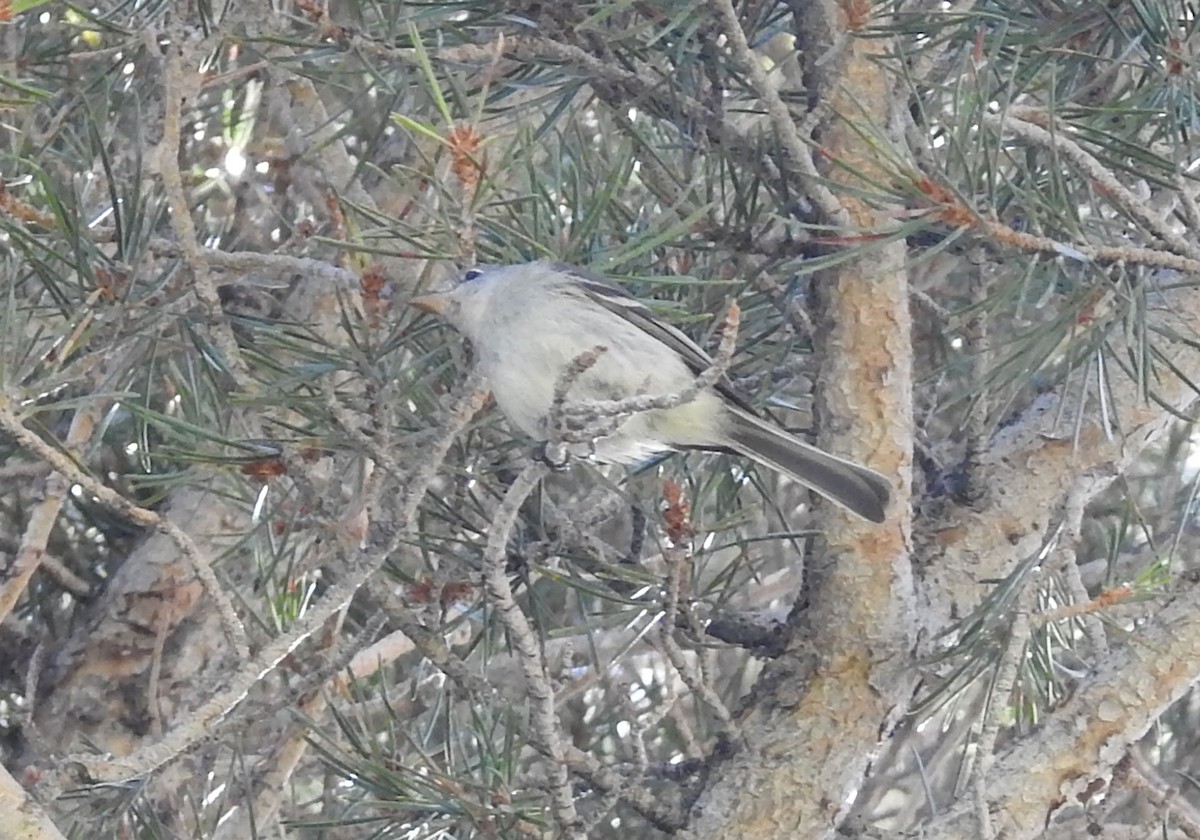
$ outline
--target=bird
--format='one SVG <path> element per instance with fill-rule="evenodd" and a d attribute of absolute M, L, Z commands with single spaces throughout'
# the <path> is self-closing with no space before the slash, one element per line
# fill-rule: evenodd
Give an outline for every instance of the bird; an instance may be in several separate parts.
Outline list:
<path fill-rule="evenodd" d="M 686 391 L 714 360 L 686 334 L 662 320 L 619 285 L 588 269 L 548 260 L 509 265 L 479 266 L 466 270 L 453 288 L 412 298 L 409 305 L 442 319 L 473 343 L 479 369 L 491 389 L 497 406 L 513 426 L 537 441 L 547 442 L 555 431 L 550 426 L 566 370 L 574 366 L 565 401 L 620 400 L 641 395 L 669 395 Z M 687 450 L 733 453 L 789 477 L 862 518 L 877 523 L 885 521 L 892 485 L 881 473 L 821 450 L 795 436 L 758 411 L 724 377 L 682 404 L 633 413 L 590 443 L 589 455 L 601 463 L 633 465 L 665 452 Z M 578 362 L 589 353 L 590 367 Z"/>

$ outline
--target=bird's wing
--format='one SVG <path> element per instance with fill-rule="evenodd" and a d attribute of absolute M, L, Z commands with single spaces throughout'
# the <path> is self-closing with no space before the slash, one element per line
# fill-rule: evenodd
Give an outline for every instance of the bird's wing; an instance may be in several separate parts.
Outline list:
<path fill-rule="evenodd" d="M 558 264 L 553 267 L 570 275 L 591 300 L 638 327 L 677 353 L 694 373 L 699 374 L 712 366 L 715 362 L 701 347 L 680 330 L 656 317 L 651 311 L 622 287 L 595 272 L 575 266 Z M 734 387 L 728 377 L 722 376 L 715 386 L 718 393 L 745 411 L 757 416 L 759 412 Z"/>

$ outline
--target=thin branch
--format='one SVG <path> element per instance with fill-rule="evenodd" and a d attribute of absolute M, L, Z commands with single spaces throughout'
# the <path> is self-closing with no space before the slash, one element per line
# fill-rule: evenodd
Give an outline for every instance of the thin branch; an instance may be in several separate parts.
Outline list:
<path fill-rule="evenodd" d="M 95 594 L 91 585 L 73 571 L 58 557 L 46 552 L 41 559 L 41 568 L 61 586 L 77 598 L 84 599 L 88 598 Z"/>
<path fill-rule="evenodd" d="M 989 691 L 983 722 L 977 745 L 978 761 L 975 770 L 973 791 L 976 818 L 980 840 L 993 840 L 997 834 L 992 822 L 988 791 L 989 780 L 995 761 L 996 739 L 1009 714 L 1012 694 L 1031 634 L 1030 613 L 1039 588 L 1036 568 L 1023 582 L 1024 587 L 1017 599 L 1016 610 L 1009 637 Z"/>
<path fill-rule="evenodd" d="M 343 659 L 332 664 L 333 676 L 317 675 L 318 684 L 309 690 L 299 689 L 301 698 L 293 710 L 299 719 L 291 724 L 272 750 L 265 767 L 256 772 L 255 785 L 259 792 L 251 806 L 243 805 L 225 816 L 211 840 L 237 840 L 255 834 L 254 827 L 261 833 L 265 827 L 273 827 L 276 823 L 289 783 L 306 752 L 311 734 L 305 720 L 318 720 L 328 707 L 328 691 L 344 690 L 348 682 L 345 672 L 349 668 L 351 678 L 366 678 L 387 661 L 386 654 L 374 645 L 365 649 L 361 647 L 376 636 L 387 616 L 379 615 L 372 619 L 359 635 L 359 651 L 353 654 L 353 646 L 344 652 L 344 657 L 357 661 L 357 665 L 347 665 Z M 336 634 L 330 634 L 327 646 L 332 647 L 337 641 Z"/>
<path fill-rule="evenodd" d="M 613 768 L 604 766 L 593 756 L 572 745 L 567 746 L 567 758 L 573 771 L 602 793 L 621 791 L 624 798 L 635 810 L 652 824 L 664 832 L 675 833 L 686 825 L 686 816 L 681 802 L 675 797 L 665 797 L 646 787 L 629 784 L 627 778 Z"/>
<path fill-rule="evenodd" d="M 689 661 L 674 637 L 683 571 L 690 566 L 689 552 L 678 546 L 665 550 L 664 555 L 668 570 L 666 596 L 660 630 L 660 642 L 667 657 L 686 685 L 713 714 L 719 722 L 724 736 L 732 738 L 737 736 L 738 729 L 728 709 L 697 668 Z"/>
<path fill-rule="evenodd" d="M 586 400 L 564 405 L 562 412 L 563 416 L 569 423 L 588 424 L 611 418 L 616 418 L 653 410 L 671 409 L 694 400 L 702 391 L 712 387 L 726 374 L 735 349 L 740 319 L 740 309 L 735 300 L 730 306 L 724 322 L 718 352 L 711 365 L 699 374 L 688 386 L 673 394 L 657 395 L 638 395 L 618 400 Z"/>
<path fill-rule="evenodd" d="M 710 0 L 712 7 L 721 19 L 733 58 L 750 80 L 754 92 L 765 105 L 775 136 L 782 145 L 793 168 L 814 204 L 818 206 L 829 223 L 844 225 L 849 224 L 849 216 L 839 200 L 823 182 L 816 168 L 807 138 L 801 135 L 788 107 L 783 101 L 775 84 L 765 71 L 758 56 L 751 50 L 731 0 Z"/>
<path fill-rule="evenodd" d="M 1089 680 L 1078 688 L 1063 705 L 1044 716 L 1036 738 L 1023 738 L 998 754 L 987 793 L 993 812 L 1006 814 L 1006 837 L 1029 838 L 1042 836 L 1046 825 L 1055 820 L 1060 809 L 1068 808 L 1087 798 L 1094 782 L 1105 777 L 1170 706 L 1186 695 L 1200 679 L 1200 587 L 1192 586 L 1141 626 L 1132 640 L 1097 664 Z M 973 804 L 960 800 L 924 828 L 927 840 L 950 840 L 973 835 L 977 822 Z"/>
<path fill-rule="evenodd" d="M 993 240 L 1003 245 L 1031 253 L 1039 253 L 1061 258 L 1065 255 L 1071 255 L 1083 260 L 1103 265 L 1108 264 L 1124 263 L 1176 270 L 1188 274 L 1200 274 L 1200 260 L 1158 249 L 1128 245 L 1106 246 L 1077 243 L 1067 244 L 1051 238 L 1016 230 L 998 221 L 990 219 L 980 219 L 975 227 Z"/>
<path fill-rule="evenodd" d="M 355 564 L 359 570 L 330 590 L 299 619 L 288 632 L 273 640 L 229 678 L 228 685 L 188 715 L 188 719 L 154 743 L 144 744 L 128 756 L 107 760 L 91 754 L 67 755 L 59 761 L 60 766 L 79 764 L 97 781 L 120 781 L 141 777 L 172 761 L 191 747 L 214 733 L 215 725 L 240 704 L 258 681 L 272 671 L 309 637 L 321 630 L 327 621 L 343 609 L 366 580 L 404 541 L 399 532 L 384 549 L 373 553 Z M 46 796 L 58 796 L 64 779 L 46 779 Z"/>
<path fill-rule="evenodd" d="M 347 291 L 358 289 L 360 277 L 353 271 L 322 260 L 285 254 L 276 254 L 247 251 L 225 251 L 209 248 L 199 248 L 195 256 L 208 265 L 228 271 L 267 273 L 278 275 L 301 275 L 309 280 L 335 284 L 337 288 Z M 155 239 L 151 244 L 151 250 L 165 255 L 179 252 L 178 246 Z"/>
<path fill-rule="evenodd" d="M 1060 575 L 1074 606 L 1088 606 L 1091 599 L 1083 583 L 1076 548 L 1079 541 L 1087 499 L 1086 495 L 1076 486 L 1068 495 L 1065 503 L 1061 530 L 1057 537 L 1058 544 L 1052 557 L 1054 568 Z M 1099 660 L 1107 657 L 1109 646 L 1103 623 L 1093 610 L 1085 610 L 1078 613 L 1091 649 L 1089 653 L 1090 657 Z"/>
<path fill-rule="evenodd" d="M 1168 783 L 1147 759 L 1139 745 L 1131 749 L 1127 758 L 1118 768 L 1118 773 L 1114 774 L 1114 782 L 1121 781 L 1125 786 L 1142 794 L 1162 812 L 1164 823 L 1175 823 L 1186 838 L 1200 838 L 1200 811 L 1183 796 L 1178 784 L 1174 785 Z"/>
<path fill-rule="evenodd" d="M 44 497 L 32 512 L 23 534 L 17 555 L 11 567 L 5 570 L 4 581 L 0 589 L 0 623 L 8 617 L 28 587 L 34 574 L 47 558 L 47 547 L 51 533 L 70 491 L 70 474 L 60 469 L 46 477 Z M 96 426 L 103 414 L 100 401 L 76 409 L 64 445 L 70 450 L 81 448 L 89 442 Z M 58 451 L 45 444 L 40 438 L 28 431 L 9 409 L 8 397 L 0 392 L 0 427 L 5 427 L 23 446 L 26 440 L 34 442 L 41 448 L 58 456 Z M 50 466 L 54 463 L 43 457 L 43 462 Z M 34 455 L 41 454 L 25 446 Z"/>
<path fill-rule="evenodd" d="M 347 578 L 329 590 L 304 613 L 287 632 L 268 643 L 252 660 L 248 655 L 242 667 L 230 677 L 227 685 L 189 714 L 187 722 L 178 726 L 155 743 L 142 745 L 130 755 L 107 761 L 92 754 L 79 754 L 63 757 L 59 763 L 60 768 L 73 764 L 81 765 L 92 778 L 101 781 L 123 780 L 144 775 L 171 761 L 215 731 L 215 726 L 245 699 L 250 690 L 308 638 L 318 631 L 347 605 L 362 586 L 402 545 L 411 540 L 418 506 L 432 482 L 453 441 L 482 405 L 484 395 L 475 386 L 474 380 L 468 380 L 465 391 L 458 394 L 433 446 L 428 450 L 427 460 L 413 471 L 397 519 L 397 526 L 384 547 L 364 556 L 352 552 L 341 558 L 348 568 Z M 42 786 L 46 797 L 55 798 L 67 779 L 61 769 L 57 774 L 48 774 Z M 117 497 L 125 505 L 131 504 Z"/>
<path fill-rule="evenodd" d="M 1200 208 L 1197 204 L 1195 182 L 1187 178 L 1181 173 L 1177 173 L 1174 179 L 1177 194 L 1181 203 L 1188 229 L 1194 233 L 1200 232 Z"/>
<path fill-rule="evenodd" d="M 44 460 L 68 481 L 79 486 L 113 512 L 139 525 L 152 528 L 167 536 L 190 562 L 195 572 L 216 605 L 224 628 L 235 651 L 240 658 L 249 660 L 250 654 L 245 630 L 228 595 L 224 591 L 208 559 L 190 535 L 167 517 L 131 502 L 84 471 L 75 461 L 28 430 L 13 410 L 7 396 L 0 393 L 0 427 L 13 436 L 24 449 Z M 12 608 L 8 597 L 0 598 L 0 615 L 5 615 Z"/>
<path fill-rule="evenodd" d="M 183 67 L 184 43 L 172 42 L 166 46 L 162 81 L 164 102 L 163 134 L 157 147 L 155 157 L 158 171 L 170 209 L 170 218 L 185 263 L 192 274 L 193 286 L 198 298 L 208 311 L 214 342 L 240 389 L 248 394 L 256 392 L 256 388 L 229 322 L 224 316 L 219 296 L 205 261 L 198 256 L 200 249 L 178 162 L 181 139 L 181 123 L 184 108 L 195 103 L 200 91 L 200 74 Z"/>
<path fill-rule="evenodd" d="M 967 256 L 971 273 L 972 315 L 968 318 L 965 331 L 972 351 L 971 360 L 972 380 L 981 385 L 985 383 L 994 363 L 985 306 L 989 288 L 983 269 L 985 257 L 983 246 L 977 245 L 969 249 Z M 987 490 L 979 484 L 984 472 L 980 469 L 979 460 L 991 436 L 993 419 L 989 391 L 984 387 L 980 387 L 978 396 L 971 407 L 966 423 L 966 460 L 969 498 L 973 500 L 984 498 Z"/>
<path fill-rule="evenodd" d="M 1117 179 L 1109 169 L 1077 143 L 1070 138 L 1066 130 L 1052 132 L 1035 123 L 1027 121 L 1025 117 L 1033 117 L 1043 121 L 1051 119 L 1042 110 L 1018 107 L 1001 114 L 988 114 L 983 116 L 983 123 L 999 133 L 1010 132 L 1040 146 L 1056 149 L 1064 158 L 1074 164 L 1083 174 L 1103 187 L 1105 193 L 1115 205 L 1140 222 L 1147 230 L 1167 244 L 1177 253 L 1193 260 L 1200 260 L 1200 248 L 1189 239 L 1173 231 L 1164 221 L 1162 217 L 1136 196 Z"/>
<path fill-rule="evenodd" d="M 506 571 L 506 548 L 522 504 L 549 470 L 544 464 L 534 463 L 526 466 L 509 488 L 493 517 L 484 558 L 484 584 L 493 602 L 492 606 L 507 630 L 510 642 L 517 651 L 525 677 L 532 707 L 532 729 L 542 751 L 551 762 L 551 801 L 561 832 L 568 838 L 582 837 L 580 817 L 575 807 L 564 743 L 555 708 L 554 693 L 535 631 L 516 601 Z"/>
<path fill-rule="evenodd" d="M 49 465 L 39 461 L 34 462 L 14 463 L 0 465 L 0 482 L 9 483 L 21 480 L 42 477 L 51 471 Z"/>

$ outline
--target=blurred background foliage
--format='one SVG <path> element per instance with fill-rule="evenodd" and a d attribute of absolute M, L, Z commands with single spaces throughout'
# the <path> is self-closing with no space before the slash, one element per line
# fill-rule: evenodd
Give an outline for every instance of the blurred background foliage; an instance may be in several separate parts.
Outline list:
<path fill-rule="evenodd" d="M 170 512 L 176 494 L 201 486 L 210 496 L 212 565 L 246 626 L 252 651 L 292 626 L 349 568 L 330 544 L 374 480 L 373 528 L 401 529 L 400 500 L 427 456 L 471 358 L 455 334 L 403 307 L 410 294 L 444 283 L 465 265 L 552 258 L 605 270 L 710 348 L 728 301 L 738 300 L 742 321 L 732 375 L 749 396 L 796 430 L 813 430 L 813 285 L 822 269 L 902 238 L 908 246 L 914 320 L 917 512 L 930 518 L 972 499 L 971 457 L 1074 373 L 1102 390 L 1111 365 L 1140 372 L 1152 402 L 1162 336 L 1146 325 L 1157 287 L 1191 280 L 1161 264 L 1098 257 L 1084 249 L 1161 245 L 1100 178 L 1053 148 L 1012 139 L 988 120 L 1012 107 L 1037 110 L 1087 151 L 1180 237 L 1196 239 L 1195 9 L 1185 2 L 886 3 L 851 38 L 889 38 L 894 50 L 879 64 L 899 100 L 896 125 L 856 124 L 886 162 L 887 179 L 860 182 L 859 195 L 895 220 L 883 230 L 838 230 L 819 217 L 780 149 L 708 5 L 690 2 L 483 2 L 116 0 L 91 4 L 13 3 L 0 30 L 0 388 L 26 429 L 71 454 L 85 472 L 146 507 Z M 276 793 L 287 837 L 541 837 L 551 792 L 532 750 L 519 668 L 477 582 L 492 515 L 530 448 L 489 409 L 455 439 L 406 539 L 344 617 L 340 641 L 309 642 L 201 745 L 147 784 L 100 787 L 76 777 L 58 813 L 72 836 L 219 837 L 232 812 L 254 809 L 291 726 L 302 725 L 311 745 Z M 696 670 L 730 709 L 748 693 L 796 595 L 815 524 L 805 492 L 732 458 L 689 454 L 627 474 L 579 463 L 526 502 L 507 549 L 508 573 L 545 649 L 568 742 L 667 804 L 682 807 L 701 790 L 721 721 L 664 657 L 657 638 L 665 570 L 664 480 L 680 483 L 694 534 L 678 633 Z M 17 771 L 87 748 L 69 717 L 38 732 L 38 697 L 65 690 L 113 579 L 147 532 L 78 489 L 67 496 L 47 540 L 47 560 L 0 631 L 0 725 L 6 765 Z M 1119 634 L 1152 610 L 1154 593 L 1195 569 L 1191 423 L 1181 417 L 1178 432 L 1090 507 L 1074 550 L 1084 591 L 1049 574 L 1037 581 L 1041 610 L 1131 586 L 1104 621 Z M 906 828 L 955 795 L 1019 592 L 1043 557 L 1030 558 L 948 636 L 923 689 L 920 719 L 859 798 L 870 821 Z M 1036 628 L 1012 698 L 1006 733 L 1027 732 L 1091 664 L 1080 618 L 1069 616 Z M 358 648 L 393 630 L 396 602 L 466 663 L 475 680 L 451 679 L 417 648 L 333 692 L 319 714 L 293 702 Z M 792 3 L 750 0 L 736 6 L 754 53 L 798 116 L 811 107 Z M 0 558 L 15 558 L 46 488 L 47 466 L 0 432 Z M 673 826 L 644 803 L 585 777 L 573 788 L 590 837 L 657 836 Z M 1194 701 L 1189 699 L 1155 728 L 1146 751 L 1178 773 L 1198 773 Z M 133 700 L 100 710 L 140 737 L 174 720 Z M 183 629 L 166 653 L 228 664 L 217 639 L 183 641 Z M 713 638 L 708 622 L 751 626 L 754 644 Z M 213 686 L 175 675 L 174 690 L 198 703 Z M 95 417 L 90 433 L 68 440 L 81 411 Z M 394 463 L 364 466 L 384 446 Z"/>

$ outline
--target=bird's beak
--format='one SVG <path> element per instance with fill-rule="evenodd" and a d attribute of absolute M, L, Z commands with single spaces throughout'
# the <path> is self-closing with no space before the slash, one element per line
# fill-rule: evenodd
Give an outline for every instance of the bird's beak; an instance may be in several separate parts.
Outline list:
<path fill-rule="evenodd" d="M 411 298 L 408 305 L 435 315 L 444 315 L 447 310 L 450 302 L 444 293 L 432 293 Z"/>

